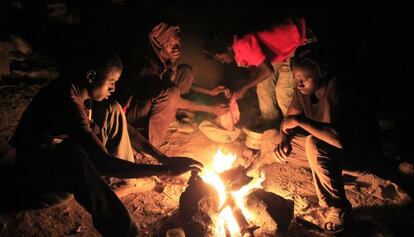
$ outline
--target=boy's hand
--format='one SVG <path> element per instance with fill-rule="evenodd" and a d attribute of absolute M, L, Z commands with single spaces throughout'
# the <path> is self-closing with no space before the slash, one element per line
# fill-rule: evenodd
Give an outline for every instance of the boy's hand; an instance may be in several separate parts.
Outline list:
<path fill-rule="evenodd" d="M 291 115 L 286 117 L 285 117 L 282 122 L 281 127 L 282 131 L 287 134 L 289 134 L 289 130 L 290 132 L 291 130 L 299 125 L 299 120 L 298 122 L 299 116 L 297 115 Z"/>
<path fill-rule="evenodd" d="M 292 148 L 290 142 L 282 142 L 278 144 L 274 150 L 273 154 L 276 161 L 280 163 L 285 162 L 286 159 L 290 154 L 292 150 Z"/>
<path fill-rule="evenodd" d="M 164 158 L 161 162 L 165 165 L 168 166 L 168 169 L 171 175 L 180 175 L 188 171 L 195 171 L 200 172 L 203 167 L 202 163 L 193 159 L 186 157 L 166 157 L 168 158 Z"/>
<path fill-rule="evenodd" d="M 162 158 L 161 162 L 163 165 L 180 166 L 195 166 L 200 168 L 204 167 L 202 163 L 191 158 L 185 157 L 167 157 L 163 159 Z"/>
<path fill-rule="evenodd" d="M 211 96 L 215 96 L 221 93 L 222 93 L 226 94 L 226 90 L 228 90 L 227 88 L 221 85 L 220 85 L 216 87 L 211 90 Z"/>
<path fill-rule="evenodd" d="M 247 91 L 247 89 L 246 89 L 242 87 L 242 88 L 238 90 L 233 93 L 232 98 L 233 98 L 237 100 L 244 98 L 245 95 Z"/>

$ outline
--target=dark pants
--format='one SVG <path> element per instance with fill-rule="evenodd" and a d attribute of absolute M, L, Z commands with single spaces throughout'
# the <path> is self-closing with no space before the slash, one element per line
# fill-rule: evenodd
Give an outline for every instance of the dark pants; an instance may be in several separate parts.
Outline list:
<path fill-rule="evenodd" d="M 104 236 L 136 236 L 138 232 L 135 224 L 128 211 L 119 199 L 101 177 L 110 175 L 100 170 L 99 166 L 104 164 L 105 160 L 101 161 L 89 156 L 83 147 L 69 138 L 58 144 L 49 144 L 48 146 L 30 145 L 20 149 L 16 149 L 16 166 L 18 177 L 19 187 L 28 187 L 20 197 L 20 204 L 38 207 L 47 207 L 62 203 L 73 194 L 77 202 L 83 206 L 92 216 L 94 226 Z M 111 154 L 126 160 L 133 159 L 132 151 L 127 129 L 127 122 L 118 103 L 111 101 L 105 101 L 98 104 L 93 110 L 95 122 L 103 127 L 96 133 Z M 107 172 L 112 172 L 106 168 Z"/>
<path fill-rule="evenodd" d="M 133 99 L 126 113 L 126 116 L 129 124 L 134 128 L 143 128 L 147 130 L 144 134 L 148 136 L 149 141 L 156 146 L 160 145 L 163 141 L 169 125 L 174 121 L 177 109 L 177 105 L 181 95 L 189 92 L 194 79 L 194 77 L 190 66 L 182 64 L 178 66 L 175 79 L 174 81 L 168 81 L 168 77 L 162 80 L 156 77 L 145 79 L 151 82 L 147 83 L 146 91 L 144 92 L 145 96 L 138 97 Z M 134 133 L 130 132 L 131 137 Z"/>
<path fill-rule="evenodd" d="M 288 163 L 291 163 L 305 167 L 310 168 L 312 172 L 314 183 L 320 206 L 331 207 L 345 208 L 350 206 L 350 204 L 346 197 L 342 175 L 342 171 L 344 155 L 342 150 L 332 146 L 310 135 L 308 136 L 296 136 L 291 140 L 292 149 L 291 153 L 287 159 Z"/>
<path fill-rule="evenodd" d="M 21 197 L 21 203 L 33 202 L 34 199 L 39 206 L 51 206 L 62 201 L 62 197 L 68 197 L 68 193 L 73 194 L 77 202 L 83 206 L 91 215 L 96 229 L 104 236 L 136 236 L 138 232 L 136 227 L 128 211 L 114 193 L 108 186 L 101 177 L 104 173 L 99 172 L 99 170 L 92 162 L 89 156 L 81 146 L 69 140 L 65 140 L 52 150 L 35 148 L 17 151 L 16 164 L 19 176 L 20 187 L 29 187 Z"/>

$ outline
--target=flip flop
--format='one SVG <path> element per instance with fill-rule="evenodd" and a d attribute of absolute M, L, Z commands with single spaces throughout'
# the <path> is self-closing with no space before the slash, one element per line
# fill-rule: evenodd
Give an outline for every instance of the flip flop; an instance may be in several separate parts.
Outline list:
<path fill-rule="evenodd" d="M 331 235 L 337 235 L 343 233 L 351 220 L 351 209 L 347 209 L 337 208 L 332 207 L 329 211 L 324 224 L 324 230 L 326 234 Z M 331 225 L 335 227 L 332 229 L 328 229 L 328 224 L 333 224 Z"/>

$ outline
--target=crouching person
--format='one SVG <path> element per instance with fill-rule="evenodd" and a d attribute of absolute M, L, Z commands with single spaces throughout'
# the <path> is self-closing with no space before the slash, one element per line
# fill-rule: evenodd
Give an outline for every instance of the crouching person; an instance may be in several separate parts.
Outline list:
<path fill-rule="evenodd" d="M 165 174 L 178 175 L 196 167 L 192 166 L 201 164 L 189 158 L 176 158 L 174 165 L 142 165 L 131 162 L 133 155 L 128 133 L 126 119 L 119 104 L 113 101 L 105 101 L 115 90 L 115 85 L 122 71 L 122 63 L 118 56 L 110 53 L 103 53 L 85 58 L 77 78 L 61 79 L 54 81 L 41 90 L 32 101 L 24 113 L 17 128 L 10 142 L 16 149 L 16 167 L 19 178 L 22 182 L 30 182 L 29 188 L 21 198 L 22 204 L 34 203 L 38 206 L 46 207 L 63 202 L 73 195 L 77 202 L 83 206 L 92 216 L 94 226 L 104 236 L 136 236 L 138 232 L 136 225 L 127 210 L 116 195 L 100 176 L 108 176 L 125 179 Z M 88 100 L 101 101 L 101 109 L 94 109 L 94 123 L 85 105 Z M 164 158 L 169 158 L 162 154 L 158 154 Z"/>
<path fill-rule="evenodd" d="M 329 74 L 320 49 L 315 45 L 299 48 L 293 62 L 293 75 L 297 84 L 292 102 L 285 117 L 280 126 L 281 136 L 281 143 L 277 145 L 273 156 L 279 161 L 284 161 L 308 167 L 312 170 L 314 183 L 320 206 L 329 208 L 324 227 L 325 232 L 332 234 L 342 233 L 351 220 L 351 205 L 346 196 L 342 174 L 343 171 L 351 171 L 356 175 L 360 175 L 374 166 L 379 149 L 375 133 L 377 124 L 368 106 L 363 106 L 364 100 L 355 100 L 355 93 L 346 93 L 346 87 L 336 79 Z"/>

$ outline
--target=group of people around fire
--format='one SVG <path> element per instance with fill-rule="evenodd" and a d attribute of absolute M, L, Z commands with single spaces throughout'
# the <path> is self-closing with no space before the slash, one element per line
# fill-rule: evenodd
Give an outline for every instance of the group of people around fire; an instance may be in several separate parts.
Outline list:
<path fill-rule="evenodd" d="M 258 120 L 263 129 L 277 129 L 282 140 L 274 149 L 273 156 L 275 162 L 299 164 L 312 170 L 314 184 L 320 205 L 329 209 L 323 229 L 332 234 L 343 232 L 351 220 L 351 205 L 346 196 L 342 174 L 345 168 L 358 171 L 351 163 L 360 159 L 356 152 L 365 144 L 350 133 L 353 125 L 348 118 L 354 107 L 341 89 L 340 84 L 329 69 L 324 53 L 303 18 L 288 18 L 262 30 L 241 35 L 216 32 L 210 34 L 204 45 L 204 53 L 222 63 L 234 63 L 239 67 L 246 67 L 250 74 L 243 86 L 234 91 L 220 85 L 212 89 L 204 88 L 194 84 L 194 74 L 190 65 L 179 63 L 182 44 L 180 36 L 181 27 L 160 21 L 147 33 L 148 49 L 133 66 L 126 67 L 116 53 L 103 51 L 81 57 L 79 67 L 72 75 L 63 75 L 42 89 L 34 98 L 24 113 L 10 142 L 16 149 L 16 167 L 20 180 L 35 180 L 20 202 L 43 207 L 64 203 L 73 196 L 92 216 L 94 226 L 104 236 L 137 236 L 139 230 L 132 217 L 119 198 L 131 192 L 139 192 L 148 180 L 143 178 L 155 175 L 179 175 L 188 171 L 202 169 L 203 164 L 189 157 L 170 157 L 160 151 L 170 124 L 175 122 L 177 110 L 201 111 L 218 116 L 230 111 L 226 104 L 206 105 L 189 99 L 186 95 L 191 91 L 211 96 L 224 94 L 236 101 L 242 99 L 248 90 L 256 88 L 260 113 Z M 146 154 L 156 159 L 160 165 L 135 163 L 135 153 Z"/>

